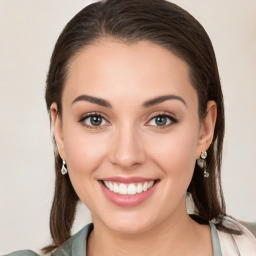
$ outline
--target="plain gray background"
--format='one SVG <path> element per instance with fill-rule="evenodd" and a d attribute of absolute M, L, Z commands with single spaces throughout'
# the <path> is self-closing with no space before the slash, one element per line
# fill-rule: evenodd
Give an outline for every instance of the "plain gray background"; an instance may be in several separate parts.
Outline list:
<path fill-rule="evenodd" d="M 50 208 L 53 194 L 54 176 L 53 152 L 50 133 L 50 127 L 44 99 L 44 90 L 47 70 L 51 53 L 56 40 L 64 25 L 82 8 L 93 1 L 73 0 L 0 0 L 0 123 L 0 253 L 6 253 L 14 250 L 28 248 L 36 250 L 50 242 L 48 225 Z M 256 0 L 214 0 L 176 0 L 174 2 L 186 9 L 200 21 L 210 36 L 215 49 L 220 72 L 224 95 L 226 110 L 226 134 L 223 164 L 223 185 L 227 208 L 227 212 L 237 218 L 248 221 L 256 221 L 256 169 L 255 165 L 256 153 L 255 145 L 256 139 Z M 90 221 L 90 215 L 87 209 L 81 205 L 74 230 L 75 231 Z"/>

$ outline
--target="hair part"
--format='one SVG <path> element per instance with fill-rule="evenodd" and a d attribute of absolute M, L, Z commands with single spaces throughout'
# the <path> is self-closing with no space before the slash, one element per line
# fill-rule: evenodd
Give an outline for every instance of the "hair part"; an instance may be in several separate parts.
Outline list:
<path fill-rule="evenodd" d="M 45 96 L 48 112 L 53 102 L 57 102 L 58 116 L 62 116 L 62 95 L 68 75 L 69 65 L 74 57 L 88 45 L 92 45 L 95 41 L 109 37 L 130 44 L 145 40 L 164 47 L 186 62 L 189 68 L 190 80 L 197 93 L 198 99 L 198 112 L 200 120 L 204 119 L 206 112 L 207 101 L 214 100 L 217 106 L 217 118 L 213 141 L 208 150 L 208 156 L 206 160 L 207 167 L 210 177 L 206 180 L 201 169 L 195 164 L 194 174 L 188 190 L 192 195 L 198 216 L 208 221 L 214 218 L 221 224 L 223 217 L 226 213 L 221 184 L 221 166 L 224 129 L 224 107 L 219 75 L 214 51 L 210 39 L 201 24 L 190 14 L 176 5 L 165 0 L 109 0 L 101 2 L 96 2 L 86 7 L 73 17 L 68 23 L 57 40 L 51 59 L 46 85 Z M 44 252 L 48 252 L 61 246 L 71 235 L 71 230 L 75 216 L 76 206 L 79 199 L 72 186 L 68 175 L 62 176 L 60 172 L 62 162 L 60 156 L 56 152 L 55 157 L 55 171 L 56 175 L 55 190 L 50 219 L 50 227 L 53 244 L 43 249 Z"/>

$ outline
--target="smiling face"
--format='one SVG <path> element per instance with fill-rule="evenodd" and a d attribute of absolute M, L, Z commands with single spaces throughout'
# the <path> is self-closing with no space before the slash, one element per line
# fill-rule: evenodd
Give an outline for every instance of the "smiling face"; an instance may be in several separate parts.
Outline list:
<path fill-rule="evenodd" d="M 56 141 L 60 155 L 66 161 L 70 178 L 74 188 L 80 199 L 91 211 L 94 223 L 103 225 L 115 231 L 130 232 L 142 232 L 176 217 L 187 216 L 185 204 L 185 197 L 187 188 L 191 180 L 196 160 L 200 155 L 202 151 L 206 150 L 211 142 L 215 120 L 214 103 L 209 108 L 205 123 L 201 123 L 198 114 L 198 103 L 197 94 L 190 81 L 188 68 L 185 62 L 160 46 L 144 41 L 132 44 L 126 44 L 109 39 L 103 39 L 85 48 L 70 63 L 69 70 L 62 97 L 62 122 L 58 114 L 56 104 L 52 104 L 51 111 Z"/>

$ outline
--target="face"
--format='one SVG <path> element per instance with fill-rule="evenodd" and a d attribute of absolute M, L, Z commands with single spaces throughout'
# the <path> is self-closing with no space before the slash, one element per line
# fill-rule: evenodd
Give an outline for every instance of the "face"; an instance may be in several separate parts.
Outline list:
<path fill-rule="evenodd" d="M 198 103 L 196 91 L 191 84 L 186 63 L 167 50 L 157 45 L 144 41 L 132 44 L 126 44 L 109 39 L 102 40 L 88 46 L 75 57 L 70 64 L 69 70 L 62 97 L 62 121 L 58 115 L 56 104 L 52 105 L 51 110 L 57 146 L 62 159 L 66 160 L 70 178 L 76 192 L 83 203 L 90 209 L 94 223 L 103 225 L 115 231 L 132 233 L 145 231 L 168 221 L 176 216 L 186 216 L 185 197 L 187 188 L 191 180 L 196 160 L 204 150 L 208 147 L 212 137 L 214 122 L 214 111 L 208 110 L 206 122 L 200 122 L 198 115 Z"/>

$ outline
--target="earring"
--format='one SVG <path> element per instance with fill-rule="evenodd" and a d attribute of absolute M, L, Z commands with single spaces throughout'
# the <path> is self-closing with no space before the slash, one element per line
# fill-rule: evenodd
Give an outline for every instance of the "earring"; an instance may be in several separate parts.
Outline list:
<path fill-rule="evenodd" d="M 206 168 L 206 163 L 205 159 L 207 158 L 207 152 L 205 151 L 203 152 L 202 152 L 199 159 L 197 159 L 197 163 L 200 168 L 203 169 L 204 169 L 204 178 L 209 178 L 209 173 Z"/>
<path fill-rule="evenodd" d="M 61 161 L 63 162 L 62 165 L 61 171 L 62 175 L 64 175 L 68 173 L 68 171 L 66 165 L 66 161 L 64 160 Z"/>
<path fill-rule="evenodd" d="M 205 152 L 202 152 L 200 156 L 202 159 L 206 159 L 207 157 L 207 151 L 203 151 Z"/>

